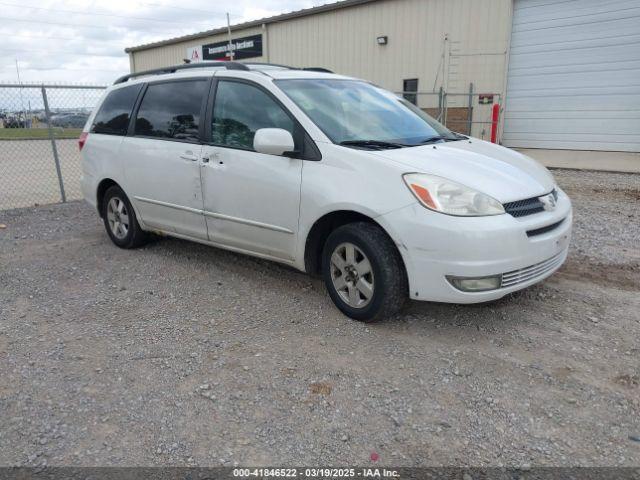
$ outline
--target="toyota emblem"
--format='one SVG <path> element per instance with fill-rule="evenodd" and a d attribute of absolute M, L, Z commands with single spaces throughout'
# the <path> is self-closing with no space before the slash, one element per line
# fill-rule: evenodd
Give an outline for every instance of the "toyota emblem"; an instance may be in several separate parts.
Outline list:
<path fill-rule="evenodd" d="M 539 199 L 543 205 L 544 210 L 549 211 L 554 210 L 556 206 L 556 199 L 552 192 L 550 194 L 540 197 L 539 198 Z"/>

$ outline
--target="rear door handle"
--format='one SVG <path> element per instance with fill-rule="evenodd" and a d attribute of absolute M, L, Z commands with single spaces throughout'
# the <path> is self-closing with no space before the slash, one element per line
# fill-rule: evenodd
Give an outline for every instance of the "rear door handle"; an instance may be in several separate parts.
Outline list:
<path fill-rule="evenodd" d="M 180 155 L 180 158 L 185 160 L 192 161 L 197 161 L 198 159 L 199 158 L 195 155 L 194 155 L 192 151 L 187 151 Z"/>

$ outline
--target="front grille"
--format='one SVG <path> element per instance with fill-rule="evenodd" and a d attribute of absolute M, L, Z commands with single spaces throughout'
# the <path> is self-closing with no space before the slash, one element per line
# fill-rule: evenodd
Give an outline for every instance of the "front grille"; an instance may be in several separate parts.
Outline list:
<path fill-rule="evenodd" d="M 557 222 L 546 226 L 531 230 L 528 230 L 526 233 L 528 237 L 539 235 L 552 231 L 563 223 L 564 219 L 561 220 Z"/>
<path fill-rule="evenodd" d="M 542 203 L 537 197 L 511 202 L 504 204 L 505 211 L 514 217 L 520 217 L 529 215 L 537 213 L 544 211 L 544 207 Z"/>
<path fill-rule="evenodd" d="M 534 197 L 526 199 L 503 204 L 505 212 L 515 217 L 521 217 L 534 214 L 539 213 L 544 211 L 544 205 L 540 199 L 540 197 Z M 557 192 L 555 189 L 551 192 L 557 200 Z"/>
<path fill-rule="evenodd" d="M 530 281 L 542 276 L 558 267 L 562 262 L 563 252 L 561 252 L 556 255 L 544 261 L 520 269 L 505 273 L 502 276 L 501 288 L 506 288 Z"/>

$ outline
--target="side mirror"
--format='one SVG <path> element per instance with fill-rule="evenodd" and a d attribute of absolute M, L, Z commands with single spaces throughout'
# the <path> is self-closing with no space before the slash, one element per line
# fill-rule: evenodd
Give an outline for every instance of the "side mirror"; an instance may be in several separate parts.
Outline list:
<path fill-rule="evenodd" d="M 259 153 L 281 156 L 287 152 L 292 152 L 294 149 L 294 141 L 290 132 L 286 130 L 278 128 L 261 128 L 256 131 L 253 143 L 254 150 Z"/>

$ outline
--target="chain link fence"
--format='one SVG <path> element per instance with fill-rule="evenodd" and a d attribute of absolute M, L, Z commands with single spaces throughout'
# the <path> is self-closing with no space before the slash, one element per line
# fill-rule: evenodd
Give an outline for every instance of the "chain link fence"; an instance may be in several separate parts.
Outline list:
<path fill-rule="evenodd" d="M 100 86 L 0 84 L 0 210 L 43 204 L 62 202 L 81 198 L 80 184 L 81 170 L 77 140 L 88 117 L 102 95 L 105 87 Z M 496 93 L 476 93 L 472 83 L 467 92 L 398 92 L 404 97 L 454 131 L 489 140 L 492 128 L 497 129 L 497 125 L 492 119 L 493 104 L 501 104 L 501 95 Z"/>
<path fill-rule="evenodd" d="M 485 93 L 479 93 L 474 90 L 474 85 L 470 84 L 467 92 L 447 92 L 441 88 L 438 92 L 398 92 L 396 93 L 417 106 L 453 131 L 489 141 L 492 129 L 497 132 L 498 124 L 493 117 L 494 105 L 502 106 L 502 97 L 500 93 L 489 92 Z"/>
<path fill-rule="evenodd" d="M 80 184 L 81 170 L 77 140 L 88 117 L 102 95 L 105 87 L 99 86 L 0 84 L 0 210 L 58 202 L 81 198 Z"/>

